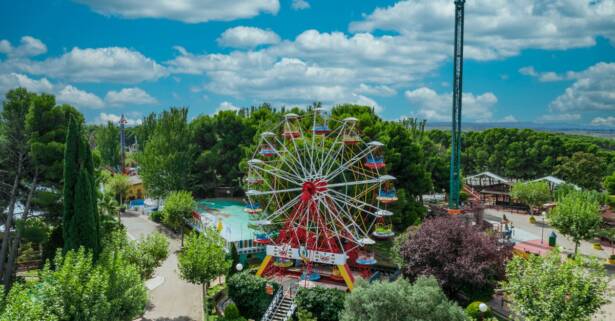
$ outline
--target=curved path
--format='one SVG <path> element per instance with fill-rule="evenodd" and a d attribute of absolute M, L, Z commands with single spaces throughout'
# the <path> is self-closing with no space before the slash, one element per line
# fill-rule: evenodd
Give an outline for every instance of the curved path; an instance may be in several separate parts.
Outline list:
<path fill-rule="evenodd" d="M 134 239 L 138 239 L 143 236 L 151 233 L 157 231 L 164 233 L 169 238 L 169 256 L 158 269 L 154 272 L 154 278 L 157 278 L 158 282 L 148 282 L 156 287 L 149 291 L 149 303 L 142 318 L 136 319 L 140 321 L 197 321 L 202 320 L 202 316 L 201 305 L 202 299 L 200 286 L 191 284 L 181 280 L 177 266 L 177 252 L 180 248 L 180 239 L 162 226 L 135 212 L 128 212 L 122 216 L 122 223 L 126 226 L 129 237 Z"/>

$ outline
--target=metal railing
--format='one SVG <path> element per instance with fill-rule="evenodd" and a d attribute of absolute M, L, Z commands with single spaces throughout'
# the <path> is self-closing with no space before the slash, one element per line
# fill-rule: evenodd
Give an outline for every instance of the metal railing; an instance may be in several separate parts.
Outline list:
<path fill-rule="evenodd" d="M 275 311 L 277 307 L 279 302 L 283 297 L 283 293 L 284 291 L 283 286 L 280 286 L 278 290 L 276 292 L 271 303 L 265 313 L 261 319 L 261 321 L 268 321 L 269 319 Z"/>

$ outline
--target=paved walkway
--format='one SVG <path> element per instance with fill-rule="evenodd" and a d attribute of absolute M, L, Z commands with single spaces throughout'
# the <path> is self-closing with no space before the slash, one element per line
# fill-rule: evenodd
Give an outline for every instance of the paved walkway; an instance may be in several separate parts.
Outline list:
<path fill-rule="evenodd" d="M 146 217 L 135 212 L 128 212 L 122 216 L 122 222 L 126 227 L 130 238 L 138 239 L 144 235 L 157 231 L 164 233 L 169 237 L 169 256 L 158 269 L 154 272 L 154 278 L 158 277 L 162 279 L 162 283 L 149 292 L 149 303 L 143 317 L 136 320 L 141 321 L 198 321 L 202 320 L 201 302 L 202 302 L 201 290 L 200 286 L 188 283 L 180 279 L 177 267 L 177 252 L 180 248 L 180 239 L 166 230 L 158 224 L 153 222 Z"/>
<path fill-rule="evenodd" d="M 513 238 L 522 240 L 535 239 L 541 240 L 541 233 L 544 232 L 544 242 L 548 243 L 548 237 L 554 229 L 546 221 L 543 226 L 541 217 L 537 217 L 537 224 L 533 224 L 529 223 L 529 216 L 526 214 L 513 213 L 505 211 L 492 209 L 485 209 L 484 216 L 485 220 L 499 222 L 503 215 L 505 214 L 508 220 L 512 222 L 515 228 Z M 612 248 L 603 246 L 603 250 L 595 250 L 590 242 L 582 241 L 578 249 L 579 253 L 600 258 L 604 264 L 611 253 Z M 600 321 L 615 320 L 615 297 L 611 297 L 612 302 L 602 307 L 601 311 L 591 319 L 595 321 Z M 574 253 L 574 241 L 555 230 L 557 237 L 557 245 L 560 246 L 565 253 Z M 615 271 L 607 269 L 610 278 L 609 287 L 615 294 Z M 541 232 L 541 227 L 545 229 Z"/>

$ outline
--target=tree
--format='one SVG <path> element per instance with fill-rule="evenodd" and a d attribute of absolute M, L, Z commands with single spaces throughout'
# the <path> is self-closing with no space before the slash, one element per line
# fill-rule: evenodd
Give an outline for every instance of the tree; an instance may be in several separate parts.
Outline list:
<path fill-rule="evenodd" d="M 201 284 L 203 293 L 203 304 L 204 320 L 208 320 L 208 315 L 207 292 L 211 281 L 215 278 L 226 273 L 229 267 L 230 262 L 226 260 L 226 254 L 224 248 L 224 241 L 216 231 L 207 227 L 203 234 L 194 232 L 189 235 L 181 252 L 178 257 L 179 263 L 178 265 L 182 279 L 194 284 Z"/>
<path fill-rule="evenodd" d="M 322 287 L 315 287 L 313 288 L 300 288 L 295 298 L 295 302 L 298 309 L 306 311 L 312 314 L 317 320 L 324 321 L 339 321 L 339 312 L 344 308 L 344 303 L 345 293 L 337 289 L 326 288 Z"/>
<path fill-rule="evenodd" d="M 5 151 L 9 153 L 6 161 L 8 166 L 9 174 L 12 179 L 10 186 L 7 215 L 4 224 L 4 234 L 0 248 L 0 276 L 4 276 L 6 256 L 11 236 L 15 206 L 18 199 L 18 189 L 23 175 L 28 155 L 28 148 L 27 141 L 29 137 L 25 124 L 25 119 L 33 98 L 33 94 L 29 93 L 23 87 L 10 91 L 6 94 L 6 98 L 3 103 L 3 108 L 0 115 L 0 119 L 6 140 L 6 146 Z"/>
<path fill-rule="evenodd" d="M 494 236 L 484 233 L 476 226 L 471 225 L 456 217 L 446 216 L 427 220 L 420 227 L 415 235 L 411 235 L 402 247 L 402 255 L 404 259 L 403 274 L 411 280 L 415 280 L 422 275 L 433 275 L 438 281 L 447 295 L 451 298 L 455 298 L 461 292 L 473 299 L 480 299 L 484 297 L 490 297 L 498 281 L 504 279 L 505 264 L 511 254 L 510 247 L 499 244 Z"/>
<path fill-rule="evenodd" d="M 570 157 L 561 157 L 558 159 L 559 163 L 555 168 L 555 174 L 566 180 L 585 188 L 599 190 L 603 177 L 606 173 L 605 160 L 604 158 L 593 153 L 585 152 L 576 152 Z"/>
<path fill-rule="evenodd" d="M 0 309 L 0 321 L 13 321 L 17 320 L 24 321 L 57 321 L 59 320 L 58 316 L 52 313 L 55 307 L 51 307 L 33 298 L 25 285 L 19 284 L 12 288 L 6 298 L 6 306 L 3 311 Z"/>
<path fill-rule="evenodd" d="M 102 164 L 114 168 L 118 168 L 120 164 L 120 131 L 118 126 L 109 121 L 106 126 L 101 126 L 95 131 L 96 149 L 100 152 Z"/>
<path fill-rule="evenodd" d="M 451 320 L 467 320 L 463 311 L 457 304 L 448 300 L 438 285 L 437 281 L 431 277 L 419 277 L 413 284 L 402 278 L 392 282 L 375 282 L 370 284 L 361 280 L 357 282 L 355 288 L 346 298 L 340 321 L 373 321 L 388 320 L 392 321 L 419 320 L 430 321 Z"/>
<path fill-rule="evenodd" d="M 266 294 L 265 288 L 268 283 L 266 279 L 257 276 L 248 272 L 242 272 L 233 275 L 227 279 L 228 293 L 229 296 L 237 306 L 242 315 L 248 318 L 258 320 L 261 318 L 266 311 L 272 300 L 272 297 Z M 273 283 L 271 284 L 274 288 L 278 288 L 277 284 Z"/>
<path fill-rule="evenodd" d="M 155 197 L 162 197 L 171 191 L 180 190 L 188 190 L 191 186 L 191 169 L 194 161 L 195 149 L 187 120 L 188 109 L 184 108 L 171 108 L 170 110 L 162 112 L 157 120 L 154 132 L 145 144 L 144 151 L 137 158 L 141 166 L 140 174 L 149 194 Z"/>
<path fill-rule="evenodd" d="M 147 302 L 147 292 L 135 266 L 125 261 L 122 252 L 106 250 L 95 265 L 91 253 L 82 248 L 78 251 L 69 251 L 63 256 L 59 250 L 53 262 L 54 269 L 49 262 L 40 273 L 39 280 L 23 286 L 14 286 L 8 296 L 19 299 L 8 301 L 3 316 L 9 311 L 16 311 L 18 317 L 10 320 L 60 320 L 83 321 L 127 321 L 132 320 L 143 311 Z M 33 319 L 27 319 L 31 314 Z M 34 319 L 40 315 L 39 319 Z"/>
<path fill-rule="evenodd" d="M 95 259 L 101 251 L 100 245 L 99 222 L 97 204 L 97 193 L 94 184 L 94 174 L 92 156 L 89 146 L 81 134 L 81 127 L 75 120 L 70 119 L 66 142 L 64 163 L 64 203 L 63 220 L 64 250 L 77 249 L 82 246 L 93 251 Z"/>
<path fill-rule="evenodd" d="M 530 214 L 534 214 L 533 213 L 534 208 L 541 206 L 551 199 L 551 194 L 548 183 L 545 181 L 533 181 L 529 182 L 517 182 L 512 186 L 511 195 L 513 198 L 518 200 L 527 205 L 530 209 Z"/>
<path fill-rule="evenodd" d="M 599 202 L 594 194 L 586 191 L 573 191 L 558 199 L 556 207 L 551 210 L 548 214 L 548 218 L 552 226 L 559 230 L 562 233 L 571 237 L 575 243 L 575 256 L 581 240 L 587 240 L 593 237 L 599 228 L 602 221 Z"/>
<path fill-rule="evenodd" d="M 615 172 L 614 172 L 609 176 L 605 177 L 603 184 L 605 188 L 609 194 L 614 195 L 615 193 Z"/>
<path fill-rule="evenodd" d="M 194 209 L 196 204 L 190 192 L 184 191 L 176 191 L 169 194 L 165 200 L 163 211 L 163 222 L 176 231 L 184 224 L 184 220 L 190 218 Z"/>
<path fill-rule="evenodd" d="M 105 190 L 112 194 L 118 200 L 120 205 L 124 205 L 124 198 L 127 194 L 130 188 L 130 183 L 127 176 L 118 173 L 110 177 L 107 181 L 105 185 Z M 118 221 L 121 221 L 119 211 L 118 212 Z"/>
<path fill-rule="evenodd" d="M 235 243 L 233 243 L 235 242 L 231 243 L 230 252 L 231 265 L 230 266 L 227 277 L 229 277 L 236 273 L 237 273 L 236 266 L 240 263 L 240 259 Z"/>
<path fill-rule="evenodd" d="M 562 260 L 559 251 L 554 251 L 546 257 L 531 255 L 527 258 L 515 257 L 507 265 L 507 281 L 502 284 L 513 303 L 511 308 L 526 321 L 581 321 L 590 320 L 592 315 L 604 304 L 608 301 L 608 286 L 604 267 L 595 259 L 588 260 L 580 257 Z"/>

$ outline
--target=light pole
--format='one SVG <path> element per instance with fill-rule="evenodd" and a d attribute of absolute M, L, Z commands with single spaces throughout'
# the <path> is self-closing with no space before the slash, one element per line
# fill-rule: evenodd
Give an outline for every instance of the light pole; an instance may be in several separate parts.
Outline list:
<path fill-rule="evenodd" d="M 488 306 L 484 303 L 480 303 L 479 306 L 479 310 L 481 313 L 481 319 L 482 321 L 484 317 L 484 313 L 487 312 L 488 308 Z"/>
<path fill-rule="evenodd" d="M 546 214 L 546 212 L 544 211 L 542 211 L 541 216 L 542 220 L 540 221 L 542 221 L 541 228 L 541 245 L 543 244 L 544 234 L 544 221 Z"/>
<path fill-rule="evenodd" d="M 242 263 L 237 263 L 235 267 L 238 272 L 241 272 L 243 269 L 243 267 Z"/>

